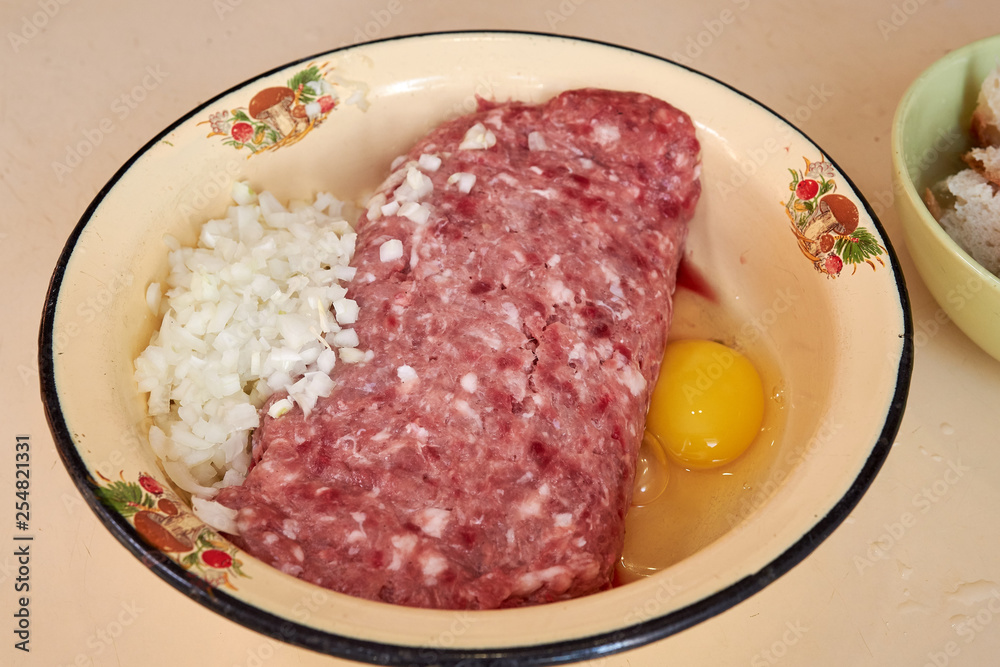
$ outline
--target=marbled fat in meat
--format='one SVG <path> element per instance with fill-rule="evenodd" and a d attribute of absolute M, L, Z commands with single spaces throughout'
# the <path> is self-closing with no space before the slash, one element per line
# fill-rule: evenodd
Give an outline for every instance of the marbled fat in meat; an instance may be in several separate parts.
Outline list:
<path fill-rule="evenodd" d="M 250 553 L 292 575 L 354 596 L 420 607 L 482 609 L 534 604 L 589 594 L 609 587 L 623 543 L 623 520 L 630 502 L 636 457 L 672 311 L 671 299 L 687 226 L 700 192 L 698 144 L 690 117 L 665 102 L 640 94 L 587 89 L 566 92 L 541 105 L 482 103 L 476 113 L 443 124 L 420 141 L 381 189 L 388 201 L 422 154 L 441 158 L 438 170 L 422 169 L 434 187 L 422 200 L 431 213 L 423 225 L 396 214 L 362 216 L 354 262 L 358 271 L 348 293 L 361 307 L 356 329 L 361 348 L 375 353 L 369 361 L 335 367 L 336 389 L 306 417 L 298 407 L 276 420 L 264 412 L 254 440 L 255 465 L 242 486 L 225 489 L 218 499 L 238 510 L 239 542 Z M 495 144 L 486 149 L 459 149 L 468 130 L 478 121 L 495 136 Z M 381 262 L 380 246 L 393 238 L 403 242 L 402 258 Z M 468 195 L 448 178 L 457 172 L 476 175 Z"/>

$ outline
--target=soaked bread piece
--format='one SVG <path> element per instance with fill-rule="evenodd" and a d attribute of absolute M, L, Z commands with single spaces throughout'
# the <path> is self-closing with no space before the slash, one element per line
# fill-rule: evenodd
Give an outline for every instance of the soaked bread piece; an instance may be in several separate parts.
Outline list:
<path fill-rule="evenodd" d="M 1000 275 L 1000 67 L 987 76 L 982 86 L 970 124 L 970 133 L 975 146 L 962 157 L 970 167 L 950 177 L 925 193 L 925 201 L 930 211 L 950 236 L 981 265 L 995 275 Z"/>

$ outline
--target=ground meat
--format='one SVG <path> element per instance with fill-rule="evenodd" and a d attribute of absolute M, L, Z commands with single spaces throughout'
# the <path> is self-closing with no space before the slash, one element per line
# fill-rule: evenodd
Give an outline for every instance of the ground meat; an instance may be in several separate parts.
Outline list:
<path fill-rule="evenodd" d="M 383 215 L 376 204 L 360 222 L 351 295 L 362 308 L 356 326 L 361 348 L 375 353 L 368 362 L 338 365 L 333 374 L 338 387 L 306 417 L 298 408 L 275 420 L 265 415 L 254 439 L 255 465 L 242 486 L 223 490 L 220 501 L 238 510 L 239 542 L 250 553 L 292 575 L 355 596 L 414 606 L 480 609 L 516 606 L 570 598 L 608 588 L 623 541 L 623 519 L 630 500 L 637 453 L 671 315 L 671 296 L 688 222 L 700 192 L 697 140 L 688 115 L 646 95 L 596 90 L 567 91 L 544 105 L 482 103 L 479 112 L 444 124 L 419 142 L 380 190 L 389 206 Z M 403 256 L 384 262 L 379 253 L 388 240 L 402 241 Z M 392 200 L 419 198 L 412 206 L 392 215 Z"/>

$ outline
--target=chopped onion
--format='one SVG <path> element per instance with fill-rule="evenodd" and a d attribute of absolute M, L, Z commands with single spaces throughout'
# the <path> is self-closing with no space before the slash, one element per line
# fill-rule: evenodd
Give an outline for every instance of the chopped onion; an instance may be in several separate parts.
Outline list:
<path fill-rule="evenodd" d="M 345 329 L 334 334 L 333 341 L 335 346 L 345 348 L 354 348 L 358 346 L 359 342 L 358 335 L 354 329 Z"/>
<path fill-rule="evenodd" d="M 485 127 L 481 122 L 477 122 L 468 129 L 459 146 L 459 150 L 478 150 L 487 149 L 496 144 L 496 138 L 493 132 Z"/>
<path fill-rule="evenodd" d="M 154 282 L 149 285 L 146 292 L 146 302 L 148 307 L 153 314 L 158 314 L 162 295 L 160 285 L 159 283 Z"/>
<path fill-rule="evenodd" d="M 391 262 L 403 257 L 403 243 L 398 239 L 391 239 L 381 244 L 379 250 L 379 254 L 381 262 Z"/>
<path fill-rule="evenodd" d="M 439 156 L 430 154 L 422 154 L 418 160 L 419 167 L 424 170 L 430 172 L 434 172 L 438 170 L 442 162 L 441 158 Z"/>
<path fill-rule="evenodd" d="M 192 499 L 192 509 L 196 515 L 208 524 L 223 532 L 234 534 L 240 534 L 236 524 L 237 511 L 227 507 L 217 502 L 195 496 Z"/>
<path fill-rule="evenodd" d="M 400 207 L 399 216 L 405 217 L 418 224 L 426 224 L 429 219 L 431 211 L 427 204 L 412 202 L 407 202 Z"/>
<path fill-rule="evenodd" d="M 276 419 L 298 405 L 305 411 L 312 409 L 319 397 L 330 395 L 334 385 L 329 375 L 338 359 L 355 363 L 367 359 L 353 330 L 342 331 L 340 325 L 357 321 L 358 305 L 345 297 L 346 287 L 339 283 L 354 280 L 356 270 L 348 265 L 357 239 L 349 223 L 337 217 L 343 204 L 328 194 L 318 194 L 314 203 L 292 202 L 287 208 L 268 192 L 255 193 L 245 181 L 232 185 L 233 204 L 224 218 L 203 223 L 196 247 L 183 247 L 172 237 L 163 237 L 170 255 L 167 280 L 147 286 L 146 304 L 163 319 L 147 347 L 135 361 L 135 380 L 140 391 L 148 392 L 148 413 L 153 419 L 148 441 L 174 484 L 196 496 L 196 511 L 207 523 L 227 532 L 236 531 L 227 508 L 200 500 L 213 497 L 221 487 L 242 483 L 250 463 L 249 438 L 260 419 L 259 410 L 275 391 L 289 392 L 268 406 L 267 415 Z"/>
<path fill-rule="evenodd" d="M 357 303 L 353 300 L 345 298 L 341 298 L 333 303 L 336 319 L 339 324 L 352 324 L 356 322 L 357 317 L 359 310 Z"/>
<path fill-rule="evenodd" d="M 366 353 L 356 348 L 340 348 L 338 351 L 338 355 L 343 363 L 358 363 L 366 360 Z"/>
<path fill-rule="evenodd" d="M 468 172 L 454 172 L 447 180 L 447 184 L 451 185 L 456 184 L 459 191 L 467 195 L 470 192 L 476 181 L 476 175 Z"/>
<path fill-rule="evenodd" d="M 547 144 L 542 134 L 536 131 L 534 131 L 529 133 L 527 138 L 529 151 L 543 151 L 547 149 Z"/>

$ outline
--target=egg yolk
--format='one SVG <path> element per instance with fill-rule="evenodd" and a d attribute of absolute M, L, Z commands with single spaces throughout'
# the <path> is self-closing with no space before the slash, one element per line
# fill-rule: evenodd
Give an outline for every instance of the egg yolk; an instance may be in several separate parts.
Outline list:
<path fill-rule="evenodd" d="M 659 378 L 653 393 L 645 427 L 662 444 L 667 455 L 672 461 L 686 468 L 697 469 L 711 468 L 729 463 L 745 452 L 761 429 L 764 407 L 764 392 L 759 373 L 744 355 L 722 344 L 705 340 L 681 340 L 669 343 L 664 355 Z"/>

